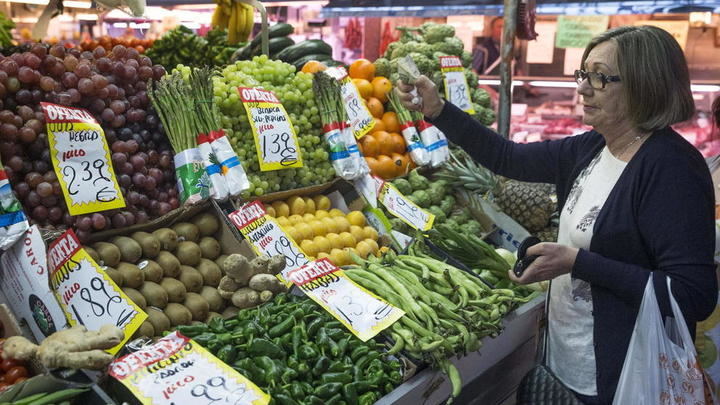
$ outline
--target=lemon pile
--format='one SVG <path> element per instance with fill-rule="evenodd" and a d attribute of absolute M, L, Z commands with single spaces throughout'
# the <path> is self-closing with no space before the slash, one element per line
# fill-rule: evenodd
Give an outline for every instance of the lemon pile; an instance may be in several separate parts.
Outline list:
<path fill-rule="evenodd" d="M 285 201 L 276 201 L 266 207 L 268 215 L 274 217 L 284 230 L 300 247 L 307 256 L 314 259 L 327 258 L 337 266 L 341 266 L 353 263 L 351 256 L 351 252 L 365 259 L 370 255 L 377 255 L 380 249 L 378 243 L 378 232 L 372 227 L 367 225 L 364 215 L 359 211 L 353 211 L 346 214 L 339 209 L 333 207 L 330 199 L 322 194 L 312 198 L 308 197 L 293 196 Z"/>

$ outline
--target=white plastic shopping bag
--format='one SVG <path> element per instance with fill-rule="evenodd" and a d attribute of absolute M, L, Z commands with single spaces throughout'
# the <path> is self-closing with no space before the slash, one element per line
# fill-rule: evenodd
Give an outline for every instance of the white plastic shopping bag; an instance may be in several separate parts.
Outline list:
<path fill-rule="evenodd" d="M 652 275 L 648 280 L 615 395 L 613 405 L 631 404 L 636 405 L 672 405 L 676 404 L 697 405 L 711 405 L 705 401 L 703 375 L 698 363 L 695 348 L 680 309 L 671 292 L 669 278 L 667 284 L 674 318 L 668 318 L 665 326 L 657 302 Z"/>

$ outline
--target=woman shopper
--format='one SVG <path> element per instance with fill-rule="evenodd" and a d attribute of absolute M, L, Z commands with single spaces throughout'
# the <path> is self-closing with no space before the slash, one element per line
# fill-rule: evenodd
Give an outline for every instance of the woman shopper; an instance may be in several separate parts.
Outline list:
<path fill-rule="evenodd" d="M 649 26 L 614 28 L 593 39 L 585 50 L 580 69 L 574 73 L 584 105 L 584 122 L 594 128 L 590 132 L 560 140 L 519 145 L 504 139 L 440 97 L 432 82 L 422 76 L 415 84 L 420 97 L 410 94 L 412 87 L 401 83 L 397 89 L 406 107 L 423 112 L 428 119 L 479 162 L 500 175 L 524 181 L 555 183 L 561 212 L 558 243 L 542 243 L 528 249 L 527 255 L 540 255 L 519 279 L 509 276 L 522 284 L 553 279 L 550 293 L 548 365 L 559 379 L 586 404 L 611 404 L 648 279 L 651 275 L 663 316 L 672 316 L 665 279 L 672 279 L 672 292 L 679 304 L 692 335 L 696 325 L 713 311 L 718 295 L 713 261 L 714 245 L 714 195 L 709 171 L 700 153 L 669 126 L 690 118 L 694 111 L 687 65 L 680 46 L 667 31 Z"/>

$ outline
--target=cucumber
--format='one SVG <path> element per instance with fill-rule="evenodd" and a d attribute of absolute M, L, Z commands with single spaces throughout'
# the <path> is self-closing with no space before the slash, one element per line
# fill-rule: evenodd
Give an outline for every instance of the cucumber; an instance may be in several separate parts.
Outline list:
<path fill-rule="evenodd" d="M 296 43 L 292 38 L 284 36 L 270 39 L 268 43 L 270 55 L 276 54 L 288 47 L 292 46 Z M 262 54 L 261 44 L 256 45 L 252 52 L 252 56 L 256 56 Z"/>
<path fill-rule="evenodd" d="M 332 46 L 321 40 L 307 40 L 289 47 L 278 53 L 277 57 L 282 61 L 289 63 L 292 63 L 304 56 L 314 54 L 323 54 L 329 56 L 332 54 Z"/>
<path fill-rule="evenodd" d="M 278 23 L 268 28 L 269 39 L 291 35 L 294 31 L 294 27 L 292 25 L 285 23 Z M 262 35 L 258 34 L 251 42 L 253 48 L 254 47 L 260 44 Z"/>
<path fill-rule="evenodd" d="M 298 71 L 302 69 L 305 64 L 310 61 L 315 60 L 319 62 L 324 63 L 332 61 L 332 57 L 324 54 L 310 54 L 302 57 L 290 63 L 295 66 Z"/>
<path fill-rule="evenodd" d="M 252 56 L 252 47 L 250 43 L 249 43 L 243 47 L 237 49 L 233 54 L 231 58 L 232 63 L 233 62 L 241 60 L 247 60 L 251 58 Z"/>

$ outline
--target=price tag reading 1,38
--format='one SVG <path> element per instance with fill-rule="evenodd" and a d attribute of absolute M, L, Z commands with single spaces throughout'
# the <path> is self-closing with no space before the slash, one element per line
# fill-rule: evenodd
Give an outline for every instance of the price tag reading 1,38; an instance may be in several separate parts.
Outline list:
<path fill-rule="evenodd" d="M 148 317 L 110 278 L 82 247 L 73 231 L 68 230 L 50 245 L 48 257 L 48 266 L 51 270 L 50 280 L 53 291 L 69 322 L 73 326 L 80 324 L 91 330 L 99 330 L 103 325 L 112 324 L 124 330 L 124 338 L 118 346 L 107 350 L 111 355 L 117 353 L 143 322 Z"/>
<path fill-rule="evenodd" d="M 334 67 L 326 70 L 326 73 L 341 83 L 341 95 L 354 136 L 359 139 L 373 129 L 375 125 L 375 121 L 361 97 L 357 88 L 350 78 L 344 67 Z"/>
<path fill-rule="evenodd" d="M 343 271 L 330 262 L 326 257 L 314 261 L 287 273 L 288 278 L 316 302 L 343 324 L 362 341 L 366 341 L 384 329 L 390 326 L 404 315 L 404 311 L 391 305 L 379 297 L 353 282 Z"/>
<path fill-rule="evenodd" d="M 110 152 L 102 128 L 91 114 L 83 109 L 62 106 L 43 102 L 41 106 L 45 117 L 51 159 L 65 198 L 69 213 L 73 216 L 83 214 L 125 207 L 125 203 L 110 160 Z"/>
<path fill-rule="evenodd" d="M 417 230 L 426 231 L 432 228 L 435 217 L 432 213 L 424 210 L 411 201 L 401 193 L 393 186 L 389 183 L 385 182 L 381 187 L 380 200 L 390 213 L 399 218 L 410 226 Z"/>
<path fill-rule="evenodd" d="M 441 70 L 444 78 L 445 98 L 460 109 L 470 114 L 475 113 L 470 96 L 470 91 L 460 59 L 456 56 L 441 56 L 440 59 Z"/>
<path fill-rule="evenodd" d="M 174 331 L 150 346 L 115 360 L 109 367 L 108 373 L 127 387 L 143 405 L 187 404 L 202 405 L 267 405 L 271 398 L 248 379 L 223 362 L 192 340 Z"/>
<path fill-rule="evenodd" d="M 261 171 L 269 171 L 288 168 L 294 168 L 303 166 L 300 148 L 293 126 L 285 109 L 273 92 L 257 88 L 251 88 L 237 87 L 249 120 L 254 136 Z"/>
<path fill-rule="evenodd" d="M 241 233 L 250 243 L 254 251 L 260 255 L 264 254 L 269 256 L 282 255 L 287 259 L 285 268 L 278 277 L 288 285 L 292 285 L 287 279 L 287 273 L 291 270 L 307 264 L 309 261 L 306 255 L 296 243 L 272 217 L 267 216 L 262 202 L 255 201 L 245 205 L 229 215 L 230 220 L 234 223 Z"/>

